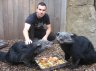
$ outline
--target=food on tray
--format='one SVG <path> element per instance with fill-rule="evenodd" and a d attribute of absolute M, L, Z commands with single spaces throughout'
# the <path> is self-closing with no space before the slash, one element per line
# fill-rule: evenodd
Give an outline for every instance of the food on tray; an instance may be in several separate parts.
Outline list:
<path fill-rule="evenodd" d="M 36 60 L 36 61 L 40 67 L 41 69 L 42 67 L 42 69 L 51 67 L 56 66 L 60 64 L 66 63 L 64 61 L 64 60 L 57 57 L 53 57 L 51 56 L 49 57 L 41 57 L 40 59 Z"/>

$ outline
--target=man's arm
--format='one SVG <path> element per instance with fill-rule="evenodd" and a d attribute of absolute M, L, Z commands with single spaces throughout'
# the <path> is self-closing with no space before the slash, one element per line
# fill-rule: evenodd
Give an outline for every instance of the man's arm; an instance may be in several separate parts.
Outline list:
<path fill-rule="evenodd" d="M 49 24 L 45 26 L 47 26 L 47 28 L 46 33 L 44 37 L 41 39 L 46 40 L 47 40 L 48 37 L 51 32 L 51 24 Z"/>
<path fill-rule="evenodd" d="M 29 30 L 31 25 L 27 23 L 25 23 L 23 31 L 23 35 L 25 39 L 25 44 L 29 44 L 33 42 L 32 41 L 29 37 L 29 33 L 28 32 Z"/>

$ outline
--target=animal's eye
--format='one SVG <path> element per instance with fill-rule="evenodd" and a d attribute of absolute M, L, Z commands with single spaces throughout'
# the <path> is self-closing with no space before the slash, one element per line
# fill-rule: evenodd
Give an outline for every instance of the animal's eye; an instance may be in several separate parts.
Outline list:
<path fill-rule="evenodd" d="M 59 33 L 56 33 L 56 36 L 59 36 Z"/>
<path fill-rule="evenodd" d="M 38 47 L 42 45 L 38 43 L 37 46 Z"/>

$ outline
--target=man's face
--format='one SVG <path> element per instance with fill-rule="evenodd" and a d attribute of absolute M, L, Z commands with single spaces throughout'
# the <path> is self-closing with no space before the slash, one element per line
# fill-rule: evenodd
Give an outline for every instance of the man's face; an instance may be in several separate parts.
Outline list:
<path fill-rule="evenodd" d="M 39 18 L 40 18 L 44 16 L 46 12 L 46 6 L 44 6 L 38 5 L 37 9 L 36 10 L 38 19 Z"/>

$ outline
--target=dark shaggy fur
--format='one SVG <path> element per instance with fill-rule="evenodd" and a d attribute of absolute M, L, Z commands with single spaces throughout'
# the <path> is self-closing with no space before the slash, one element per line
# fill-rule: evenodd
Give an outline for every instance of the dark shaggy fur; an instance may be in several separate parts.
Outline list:
<path fill-rule="evenodd" d="M 0 61 L 4 61 L 12 64 L 18 64 L 23 63 L 29 67 L 32 67 L 33 63 L 34 61 L 35 63 L 35 59 L 34 59 L 37 55 L 43 51 L 44 51 L 45 48 L 48 48 L 48 45 L 51 45 L 53 43 L 46 41 L 47 42 L 40 40 L 39 41 L 35 41 L 31 44 L 27 45 L 25 45 L 25 43 L 21 41 L 19 42 L 17 42 L 14 44 L 13 45 L 9 50 L 8 52 L 0 52 Z M 44 45 L 45 42 L 46 45 Z"/>
<path fill-rule="evenodd" d="M 92 44 L 86 37 L 82 36 L 77 36 L 77 35 L 66 32 L 59 32 L 56 34 L 56 38 L 60 45 L 62 49 L 65 53 L 65 58 L 67 61 L 71 58 L 69 57 L 72 57 L 72 59 L 73 65 L 72 63 L 73 68 L 76 67 L 81 64 L 90 64 L 96 62 L 96 53 Z"/>

